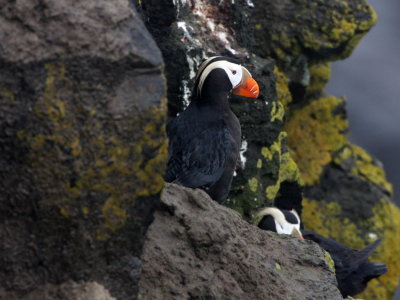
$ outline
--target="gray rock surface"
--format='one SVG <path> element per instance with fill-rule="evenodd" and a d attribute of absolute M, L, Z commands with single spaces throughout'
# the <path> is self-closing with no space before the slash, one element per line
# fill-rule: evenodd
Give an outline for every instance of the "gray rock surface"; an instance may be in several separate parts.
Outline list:
<path fill-rule="evenodd" d="M 211 200 L 205 192 L 181 187 L 173 184 L 167 184 L 161 196 L 160 209 L 156 211 L 154 221 L 148 229 L 142 255 L 142 273 L 139 285 L 138 299 L 270 299 L 279 300 L 326 299 L 333 300 L 342 298 L 336 286 L 336 279 L 324 258 L 324 254 L 316 244 L 293 237 L 281 236 L 263 231 L 244 221 L 238 213 Z"/>
<path fill-rule="evenodd" d="M 144 232 L 151 221 L 151 216 L 163 185 L 163 172 L 165 167 L 167 142 L 164 129 L 166 113 L 165 96 L 165 80 L 162 75 L 163 61 L 159 50 L 129 0 L 106 1 L 91 0 L 87 1 L 57 0 L 10 1 L 0 0 L 0 287 L 21 298 L 46 284 L 59 285 L 68 281 L 95 281 L 104 286 L 116 299 L 134 299 L 140 264 L 139 260 Z"/>
<path fill-rule="evenodd" d="M 22 300 L 116 300 L 116 298 L 112 297 L 109 292 L 103 286 L 96 282 L 73 282 L 69 281 L 60 285 L 45 284 L 32 292 L 26 295 L 21 298 L 17 297 L 14 293 L 0 290 L 0 299 L 9 300 L 19 299 Z"/>

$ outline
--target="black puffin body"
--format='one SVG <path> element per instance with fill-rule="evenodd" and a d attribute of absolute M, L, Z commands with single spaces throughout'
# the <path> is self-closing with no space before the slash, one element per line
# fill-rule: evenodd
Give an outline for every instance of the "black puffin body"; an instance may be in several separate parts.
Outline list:
<path fill-rule="evenodd" d="M 169 157 L 165 181 L 172 182 L 191 188 L 200 188 L 206 191 L 211 198 L 221 203 L 227 198 L 241 145 L 241 128 L 238 120 L 230 108 L 228 100 L 228 95 L 231 91 L 236 94 L 249 97 L 258 97 L 258 85 L 251 77 L 250 73 L 235 60 L 224 57 L 213 57 L 204 62 L 200 67 L 196 80 L 191 102 L 186 110 L 168 124 L 167 129 L 169 140 Z"/>
<path fill-rule="evenodd" d="M 330 254 L 335 264 L 336 277 L 338 282 L 338 287 L 343 297 L 352 296 L 362 292 L 366 288 L 367 284 L 371 279 L 376 278 L 384 274 L 388 271 L 386 264 L 382 263 L 372 263 L 368 261 L 368 257 L 373 253 L 382 240 L 378 239 L 361 250 L 352 249 L 345 246 L 332 239 L 326 238 L 314 232 L 303 230 L 302 232 L 305 239 L 311 240 L 317 243 L 322 248 Z"/>
<path fill-rule="evenodd" d="M 314 232 L 305 230 L 301 230 L 302 237 L 315 242 L 323 249 L 329 253 L 334 261 L 336 277 L 338 282 L 338 287 L 343 297 L 352 296 L 362 292 L 366 288 L 367 284 L 371 279 L 379 277 L 387 272 L 387 266 L 383 263 L 372 263 L 368 261 L 368 257 L 372 254 L 381 242 L 381 238 L 375 241 L 361 250 L 357 250 L 349 248 L 332 239 L 326 238 Z M 292 220 L 296 219 L 300 220 L 295 210 L 289 211 L 276 208 L 265 208 L 258 214 L 262 218 L 257 226 L 262 229 L 272 231 L 282 234 L 290 234 L 287 230 L 284 233 L 277 224 L 281 224 L 283 228 L 289 228 L 294 225 Z M 281 211 L 280 215 L 277 211 Z"/>

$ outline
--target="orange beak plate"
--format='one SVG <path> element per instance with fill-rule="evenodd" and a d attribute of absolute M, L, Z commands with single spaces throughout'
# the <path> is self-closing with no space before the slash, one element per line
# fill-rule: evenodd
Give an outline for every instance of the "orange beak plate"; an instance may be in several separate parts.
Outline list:
<path fill-rule="evenodd" d="M 257 83 L 253 78 L 249 77 L 250 78 L 247 78 L 245 85 L 240 86 L 232 90 L 232 93 L 236 95 L 252 98 L 257 98 L 259 95 L 259 87 Z"/>

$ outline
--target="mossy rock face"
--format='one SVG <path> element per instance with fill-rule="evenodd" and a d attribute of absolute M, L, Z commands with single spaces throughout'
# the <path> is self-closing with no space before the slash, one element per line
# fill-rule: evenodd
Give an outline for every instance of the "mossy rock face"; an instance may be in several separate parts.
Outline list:
<path fill-rule="evenodd" d="M 68 280 L 99 281 L 116 297 L 127 300 L 135 291 L 138 278 L 131 278 L 129 274 L 140 271 L 140 262 L 136 256 L 140 255 L 144 233 L 149 224 L 163 184 L 163 176 L 167 154 L 167 142 L 165 134 L 166 111 L 165 80 L 162 74 L 163 61 L 157 47 L 129 1 L 114 2 L 111 10 L 107 1 L 87 1 L 76 6 L 67 1 L 50 1 L 47 6 L 37 5 L 36 0 L 29 3 L 8 3 L 0 13 L 6 13 L 0 20 L 0 83 L 1 155 L 0 159 L 1 179 L 1 264 L 8 267 L 0 270 L 1 287 L 21 295 L 46 283 L 58 284 Z"/>
<path fill-rule="evenodd" d="M 342 59 L 349 56 L 361 37 L 376 23 L 376 15 L 372 8 L 364 0 L 350 1 L 337 0 L 331 1 L 278 1 L 255 0 L 254 4 L 256 8 L 252 13 L 252 25 L 255 30 L 255 37 L 259 46 L 254 51 L 262 57 L 273 56 L 282 61 L 298 56 L 302 54 L 313 60 L 327 60 Z"/>
<path fill-rule="evenodd" d="M 259 209 L 267 206 L 271 206 L 280 188 L 280 184 L 285 181 L 299 182 L 300 178 L 297 167 L 291 158 L 286 146 L 286 133 L 282 131 L 283 119 L 285 111 L 281 99 L 287 96 L 279 94 L 277 87 L 282 79 L 279 72 L 271 61 L 258 59 L 253 62 L 254 76 L 260 83 L 260 89 L 265 92 L 265 99 L 248 99 L 236 97 L 232 98 L 232 109 L 239 118 L 242 129 L 242 147 L 240 155 L 240 166 L 235 173 L 231 190 L 226 205 L 240 212 L 246 219 L 251 220 Z"/>

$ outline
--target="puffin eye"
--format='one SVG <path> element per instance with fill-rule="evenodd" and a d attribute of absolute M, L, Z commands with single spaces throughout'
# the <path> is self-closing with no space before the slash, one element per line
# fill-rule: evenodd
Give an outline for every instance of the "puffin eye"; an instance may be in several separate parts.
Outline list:
<path fill-rule="evenodd" d="M 236 70 L 232 70 L 232 74 L 234 75 L 238 72 Z"/>

